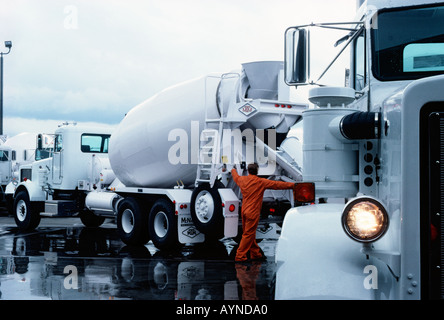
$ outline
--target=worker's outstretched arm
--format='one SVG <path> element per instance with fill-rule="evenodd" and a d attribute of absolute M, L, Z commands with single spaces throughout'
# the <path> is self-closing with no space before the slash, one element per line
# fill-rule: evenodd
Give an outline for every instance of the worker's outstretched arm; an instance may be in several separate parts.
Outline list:
<path fill-rule="evenodd" d="M 268 189 L 280 190 L 287 189 L 293 189 L 295 184 L 291 182 L 276 181 L 270 180 L 265 179 L 265 188 Z"/>
<path fill-rule="evenodd" d="M 232 177 L 236 184 L 238 184 L 239 177 L 240 177 L 235 168 L 234 167 L 231 171 Z"/>

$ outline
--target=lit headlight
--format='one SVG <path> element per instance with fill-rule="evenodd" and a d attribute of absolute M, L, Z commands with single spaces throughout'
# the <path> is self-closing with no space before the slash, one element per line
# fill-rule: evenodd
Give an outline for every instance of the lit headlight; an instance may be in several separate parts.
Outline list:
<path fill-rule="evenodd" d="M 387 211 L 384 206 L 380 202 L 373 198 L 367 197 L 359 197 L 348 202 L 344 209 L 342 216 L 342 224 L 345 231 L 351 238 L 357 241 L 366 243 L 375 241 L 382 237 L 388 229 L 389 221 Z"/>

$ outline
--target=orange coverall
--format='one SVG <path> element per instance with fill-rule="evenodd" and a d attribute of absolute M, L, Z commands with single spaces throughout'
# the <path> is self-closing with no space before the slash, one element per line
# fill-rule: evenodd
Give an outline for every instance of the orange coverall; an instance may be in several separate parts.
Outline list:
<path fill-rule="evenodd" d="M 250 251 L 250 259 L 258 259 L 262 257 L 259 246 L 256 241 L 256 230 L 259 222 L 263 199 L 263 196 L 266 189 L 272 189 L 276 190 L 285 189 L 294 189 L 294 183 L 268 180 L 251 174 L 247 176 L 239 176 L 236 170 L 234 169 L 231 171 L 233 179 L 240 188 L 243 197 L 242 204 L 242 223 L 243 235 L 234 261 L 246 261 L 248 251 Z"/>

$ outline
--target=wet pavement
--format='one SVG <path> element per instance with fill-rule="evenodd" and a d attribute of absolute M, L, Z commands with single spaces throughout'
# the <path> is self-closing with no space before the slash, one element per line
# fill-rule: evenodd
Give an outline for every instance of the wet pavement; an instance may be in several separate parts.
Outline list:
<path fill-rule="evenodd" d="M 16 227 L 13 218 L 2 216 L 0 220 L 0 299 L 5 300 L 174 300 L 273 300 L 272 286 L 275 269 L 274 256 L 277 239 L 263 239 L 259 244 L 267 257 L 267 261 L 250 263 L 245 265 L 233 263 L 234 253 L 237 245 L 232 239 L 203 244 L 184 246 L 175 252 L 160 252 L 150 241 L 145 247 L 127 247 L 118 237 L 115 224 L 108 222 L 98 228 L 85 228 L 77 218 L 43 219 L 36 232 L 20 233 Z"/>

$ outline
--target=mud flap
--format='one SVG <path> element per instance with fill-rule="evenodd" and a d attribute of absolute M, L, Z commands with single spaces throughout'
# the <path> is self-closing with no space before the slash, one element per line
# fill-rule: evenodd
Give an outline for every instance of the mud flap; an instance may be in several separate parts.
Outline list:
<path fill-rule="evenodd" d="M 205 241 L 205 235 L 198 230 L 195 226 L 191 217 L 189 206 L 188 203 L 187 209 L 183 209 L 179 210 L 177 228 L 178 226 L 178 238 L 179 242 L 183 244 L 192 243 L 201 243 Z"/>
<path fill-rule="evenodd" d="M 235 194 L 232 189 L 218 189 L 222 202 L 223 206 L 224 226 L 224 236 L 227 238 L 236 237 L 238 232 L 239 210 L 240 201 Z M 229 210 L 233 208 L 235 210 Z"/>

